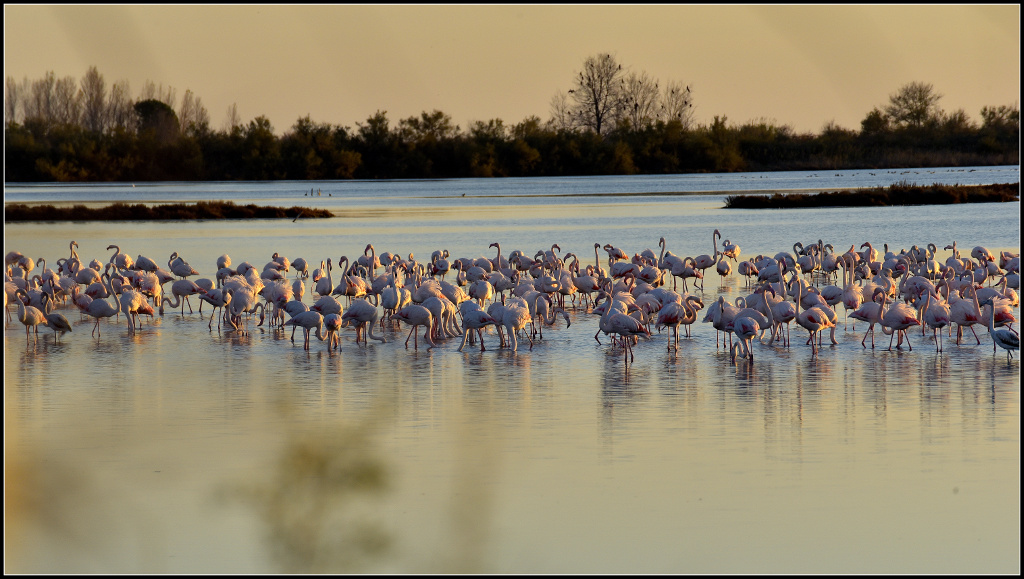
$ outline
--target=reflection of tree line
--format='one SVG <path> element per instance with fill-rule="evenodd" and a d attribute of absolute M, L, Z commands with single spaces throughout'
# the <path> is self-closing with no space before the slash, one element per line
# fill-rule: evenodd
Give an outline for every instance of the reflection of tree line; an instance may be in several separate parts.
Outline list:
<path fill-rule="evenodd" d="M 301 118 L 279 138 L 265 115 L 243 124 L 234 105 L 222 130 L 212 129 L 202 101 L 188 90 L 177 109 L 174 90 L 148 84 L 135 102 L 130 99 L 126 83 L 115 83 L 108 94 L 102 77 L 92 66 L 76 92 L 74 78 L 56 79 L 51 73 L 36 83 L 8 81 L 5 103 L 5 180 L 10 181 L 293 180 L 659 174 L 709 172 L 836 169 L 1018 164 L 1019 160 L 1019 109 L 1015 106 L 983 107 L 980 127 L 961 110 L 946 113 L 937 106 L 941 96 L 927 83 L 909 83 L 890 96 L 889 105 L 871 110 L 855 131 L 827 122 L 819 134 L 797 134 L 791 127 L 763 118 L 736 124 L 716 115 L 711 125 L 694 124 L 692 87 L 679 82 L 660 84 L 645 73 L 628 72 L 609 54 L 588 58 L 570 90 L 555 96 L 547 122 L 534 115 L 510 126 L 500 119 L 473 122 L 464 131 L 439 109 L 393 122 L 380 110 L 354 128 Z"/>

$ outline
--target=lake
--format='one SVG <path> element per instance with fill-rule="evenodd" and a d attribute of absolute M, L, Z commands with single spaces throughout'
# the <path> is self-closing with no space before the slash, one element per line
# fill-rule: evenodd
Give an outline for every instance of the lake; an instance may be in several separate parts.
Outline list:
<path fill-rule="evenodd" d="M 353 329 L 343 329 L 340 353 L 314 338 L 306 351 L 299 332 L 251 325 L 247 336 L 210 326 L 208 304 L 202 313 L 169 309 L 129 335 L 124 317 L 101 322 L 102 336 L 90 337 L 93 321 L 71 308 L 61 310 L 75 328 L 55 345 L 49 328 L 30 340 L 16 318 L 5 326 L 5 571 L 13 573 L 1018 573 L 1020 558 L 1020 361 L 994 349 L 987 331 L 944 338 L 942 352 L 916 328 L 909 333 L 913 350 L 892 348 L 878 331 L 874 348 L 861 346 L 865 323 L 844 328 L 842 307 L 836 341 L 815 354 L 798 326 L 788 347 L 754 343 L 755 361 L 732 360 L 710 324 L 697 322 L 675 351 L 667 351 L 667 329 L 635 344 L 632 363 L 598 329 L 599 316 L 582 307 L 543 329 L 543 338 L 512 353 L 489 330 L 484 353 L 451 337 L 432 349 L 405 343 L 408 327 L 387 328 L 386 343 L 355 344 Z M 840 253 L 868 242 L 881 252 L 935 244 L 942 264 L 953 241 L 966 256 L 974 245 L 1019 253 L 1020 202 L 913 207 L 725 210 L 725 195 L 879 186 L 900 182 L 969 184 L 1019 182 L 1019 166 L 752 174 L 410 181 L 106 184 L 6 184 L 5 201 L 61 204 L 214 200 L 330 209 L 337 218 L 252 221 L 5 223 L 5 253 L 15 249 L 54 268 L 75 240 L 83 261 L 111 259 L 110 245 L 159 262 L 176 251 L 204 277 L 213 279 L 220 254 L 262 269 L 274 253 L 312 263 L 361 256 L 366 246 L 427 262 L 435 249 L 460 257 L 494 257 L 518 249 L 531 256 L 556 244 L 586 265 L 608 257 L 593 244 L 621 246 L 629 255 L 664 246 L 679 256 L 707 254 L 714 229 L 741 248 L 740 260 L 824 241 Z M 750 293 L 735 266 L 725 279 L 708 269 L 703 290 L 690 288 L 706 304 Z M 309 279 L 303 302 L 314 303 Z"/>

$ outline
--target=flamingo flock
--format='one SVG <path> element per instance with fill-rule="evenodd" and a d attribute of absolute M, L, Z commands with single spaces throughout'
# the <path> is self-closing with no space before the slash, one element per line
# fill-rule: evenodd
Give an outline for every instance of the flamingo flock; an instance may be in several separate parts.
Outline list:
<path fill-rule="evenodd" d="M 14 250 L 6 254 L 5 305 L 9 325 L 12 304 L 29 340 L 41 325 L 52 329 L 55 340 L 74 329 L 60 309 L 93 319 L 92 336 L 100 340 L 104 319 L 124 317 L 129 334 L 141 330 L 143 316 L 164 315 L 166 304 L 181 317 L 196 315 L 190 296 L 211 307 L 208 330 L 217 316 L 217 331 L 249 333 L 251 324 L 274 331 L 302 330 L 302 348 L 310 350 L 312 337 L 327 343 L 328 352 L 341 351 L 341 332 L 346 326 L 355 330 L 355 345 L 369 346 L 368 338 L 384 343 L 390 339 L 374 330 L 409 328 L 403 347 L 419 350 L 420 334 L 427 350 L 454 338 L 460 340 L 459 352 L 477 341 L 483 353 L 485 332 L 496 332 L 498 347 L 517 352 L 545 339 L 544 329 L 591 318 L 595 343 L 620 349 L 625 364 L 635 361 L 635 347 L 665 329 L 668 352 L 678 352 L 682 325 L 684 339 L 693 339 L 693 324 L 710 323 L 730 359 L 753 363 L 758 348 L 790 348 L 790 322 L 808 331 L 804 344 L 817 357 L 827 334 L 828 346 L 837 347 L 838 305 L 843 304 L 843 328 L 854 331 L 864 321 L 861 348 L 875 348 L 875 326 L 891 338 L 887 349 L 914 351 L 910 340 L 920 326 L 921 339 L 932 339 L 937 353 L 943 352 L 943 333 L 960 346 L 967 330 L 981 344 L 974 326 L 988 328 L 994 351 L 1002 347 L 1010 360 L 1020 344 L 1012 308 L 1018 305 L 1019 255 L 1002 252 L 998 257 L 981 245 L 962 256 L 953 241 L 951 258 L 939 264 L 934 243 L 881 253 L 867 242 L 841 253 L 822 241 L 793 244 L 793 250 L 741 259 L 741 248 L 714 229 L 712 254 L 682 257 L 668 250 L 664 236 L 659 240 L 660 254 L 648 249 L 634 253 L 608 243 L 594 242 L 593 265 L 554 244 L 531 253 L 517 250 L 504 255 L 498 242 L 489 245 L 496 257 L 453 257 L 447 249 L 434 250 L 427 263 L 389 252 L 379 254 L 371 243 L 357 259 L 328 257 L 318 262 L 274 253 L 261 269 L 248 262 L 234 264 L 227 254 L 210 264 L 211 278 L 186 279 L 202 274 L 175 251 L 164 266 L 142 254 L 133 259 L 114 243 L 108 260 L 82 263 L 75 240 L 70 242 L 70 255 L 54 260 L 55 270 Z M 749 293 L 731 303 L 721 296 L 711 300 L 704 287 L 705 272 L 712 267 L 723 280 L 732 274 L 742 278 Z M 308 278 L 311 303 L 304 302 Z"/>

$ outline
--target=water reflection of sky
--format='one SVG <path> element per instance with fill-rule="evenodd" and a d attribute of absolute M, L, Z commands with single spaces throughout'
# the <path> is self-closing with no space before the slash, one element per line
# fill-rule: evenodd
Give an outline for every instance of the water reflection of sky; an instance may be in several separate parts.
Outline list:
<path fill-rule="evenodd" d="M 65 311 L 75 330 L 55 346 L 47 329 L 34 344 L 15 320 L 5 331 L 6 566 L 14 572 L 598 572 L 1016 572 L 1019 567 L 1019 361 L 993 351 L 985 331 L 959 345 L 947 337 L 941 356 L 927 337 L 911 332 L 913 350 L 887 351 L 887 336 L 877 335 L 875 350 L 859 346 L 865 325 L 836 333 L 840 343 L 813 355 L 802 330 L 793 329 L 790 349 L 755 344 L 756 362 L 733 364 L 708 324 L 697 323 L 673 355 L 663 332 L 637 345 L 632 365 L 603 335 L 595 342 L 596 316 L 580 311 L 544 330 L 544 339 L 516 354 L 498 348 L 496 334 L 486 334 L 488 350 L 457 352 L 458 338 L 429 351 L 404 346 L 407 328 L 387 330 L 388 343 L 355 346 L 350 329 L 343 332 L 342 351 L 331 354 L 316 339 L 308 352 L 286 332 L 257 329 L 245 337 L 207 329 L 208 319 L 167 312 L 128 337 L 124 320 L 104 322 L 102 339 L 89 337 L 92 322 Z M 594 242 L 619 244 L 631 253 L 656 246 L 660 236 L 680 256 L 711 252 L 706 241 L 717 227 L 747 255 L 792 250 L 792 243 L 825 240 L 841 251 L 869 240 L 879 249 L 931 243 L 1019 250 L 1019 204 L 858 210 L 724 211 L 715 197 L 692 196 L 481 204 L 408 205 L 356 219 L 257 222 L 12 224 L 5 227 L 5 246 L 54 263 L 76 239 L 81 256 L 108 261 L 112 242 L 133 256 L 181 253 L 206 278 L 222 252 L 261 268 L 274 252 L 314 260 L 360 255 L 365 245 L 426 259 L 432 250 L 447 247 L 454 256 L 493 256 L 492 242 L 531 253 L 555 243 L 592 263 Z M 736 275 L 723 281 L 708 271 L 705 302 L 747 294 Z"/>

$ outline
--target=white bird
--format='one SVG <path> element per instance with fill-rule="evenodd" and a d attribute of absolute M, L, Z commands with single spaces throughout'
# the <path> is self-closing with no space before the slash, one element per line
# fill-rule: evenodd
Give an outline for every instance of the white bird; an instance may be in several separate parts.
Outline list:
<path fill-rule="evenodd" d="M 356 342 L 358 345 L 360 333 L 363 335 L 363 343 L 367 344 L 367 335 L 372 338 L 386 344 L 386 339 L 373 334 L 374 327 L 378 321 L 379 315 L 377 308 L 365 299 L 357 299 L 347 309 L 341 317 L 341 326 L 354 325 L 356 329 Z"/>
<path fill-rule="evenodd" d="M 43 303 L 44 306 L 43 311 L 45 319 L 44 324 L 54 331 L 54 343 L 57 344 L 58 334 L 62 338 L 64 333 L 72 331 L 72 327 L 66 317 L 59 313 L 50 311 L 52 308 L 52 303 L 48 294 L 44 294 Z"/>
<path fill-rule="evenodd" d="M 1007 351 L 1008 361 L 1012 358 L 1012 352 L 1019 349 L 1019 337 L 1009 330 L 1003 329 L 995 330 L 994 325 L 995 309 L 992 298 L 979 302 L 979 305 L 986 305 L 990 306 L 990 312 L 988 324 L 989 333 L 995 345 L 999 346 Z"/>
<path fill-rule="evenodd" d="M 316 331 L 316 337 L 322 341 L 324 338 L 322 334 L 323 324 L 323 316 L 318 312 L 310 310 L 311 311 L 301 312 L 283 324 L 303 327 L 305 337 L 304 344 L 304 349 L 309 350 L 310 333 L 314 328 Z"/>
<path fill-rule="evenodd" d="M 431 336 L 431 329 L 433 325 L 433 317 L 430 311 L 424 306 L 417 304 L 409 304 L 390 316 L 390 318 L 403 322 L 410 326 L 410 332 L 405 342 L 406 349 L 407 348 L 409 339 L 415 337 L 415 331 L 417 326 L 423 326 L 427 329 L 424 336 L 429 344 L 428 350 L 435 346 Z M 414 338 L 414 349 L 418 350 L 417 338 Z"/>
<path fill-rule="evenodd" d="M 26 338 L 30 338 L 30 326 L 38 335 L 38 325 L 46 323 L 46 318 L 42 311 L 33 306 L 26 306 L 24 302 L 28 300 L 28 295 L 24 290 L 18 289 L 17 294 L 25 294 L 25 300 L 18 298 L 18 312 L 17 317 L 18 321 L 24 324 L 26 331 Z"/>
<path fill-rule="evenodd" d="M 463 339 L 458 351 L 463 351 L 471 334 L 475 331 L 480 339 L 481 352 L 485 351 L 482 329 L 490 325 L 493 326 L 499 323 L 496 319 L 489 315 L 481 309 L 479 305 L 472 301 L 466 301 L 459 305 L 463 322 Z"/>

